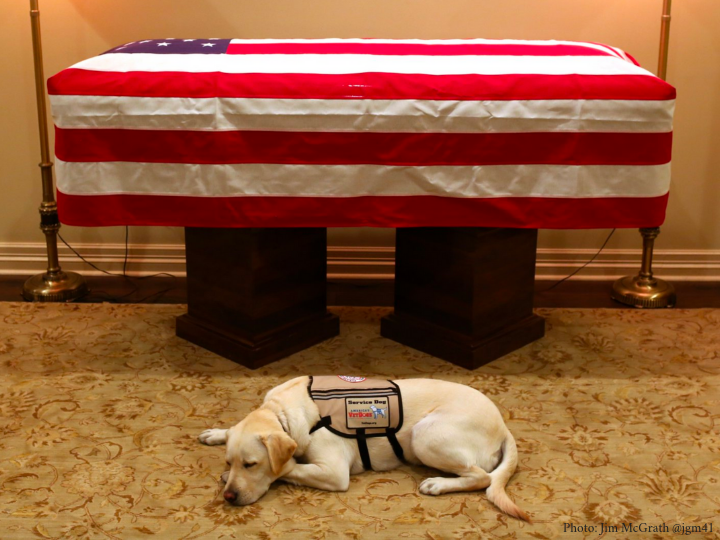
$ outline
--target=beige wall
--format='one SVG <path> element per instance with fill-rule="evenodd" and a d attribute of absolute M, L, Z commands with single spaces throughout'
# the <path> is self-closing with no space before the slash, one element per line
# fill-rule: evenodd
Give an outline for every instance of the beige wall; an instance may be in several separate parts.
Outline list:
<path fill-rule="evenodd" d="M 629 51 L 648 69 L 656 70 L 661 0 L 220 0 L 41 0 L 46 76 L 126 41 L 162 37 L 317 38 L 324 37 L 463 38 L 467 37 L 582 40 L 608 43 Z M 668 80 L 678 88 L 672 190 L 667 221 L 658 244 L 659 249 L 720 250 L 720 25 L 719 0 L 678 0 L 674 3 Z M 0 243 L 42 241 L 36 208 L 40 200 L 39 153 L 33 85 L 32 52 L 27 1 L 1 0 L 0 5 L 0 151 Z M 601 244 L 608 231 L 542 231 L 540 244 L 546 248 L 594 248 Z M 391 230 L 331 230 L 331 245 L 392 245 L 393 237 Z M 123 241 L 121 229 L 88 229 L 64 227 L 65 238 L 78 243 L 109 243 Z M 182 231 L 168 228 L 132 228 L 132 243 L 181 243 Z M 640 242 L 636 231 L 618 231 L 608 248 L 637 248 Z"/>

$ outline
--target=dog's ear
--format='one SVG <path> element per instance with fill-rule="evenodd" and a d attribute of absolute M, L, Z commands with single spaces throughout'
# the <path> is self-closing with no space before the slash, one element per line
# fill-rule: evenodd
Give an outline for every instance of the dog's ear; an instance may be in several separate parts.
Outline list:
<path fill-rule="evenodd" d="M 272 432 L 274 433 L 260 435 L 260 439 L 266 447 L 269 457 L 271 469 L 274 475 L 279 475 L 282 469 L 292 456 L 297 448 L 297 443 L 284 432 Z"/>

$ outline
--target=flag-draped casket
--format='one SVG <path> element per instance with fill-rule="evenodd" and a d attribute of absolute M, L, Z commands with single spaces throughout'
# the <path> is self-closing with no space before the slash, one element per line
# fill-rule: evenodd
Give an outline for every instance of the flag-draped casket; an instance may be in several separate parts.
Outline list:
<path fill-rule="evenodd" d="M 556 41 L 432 40 L 274 40 L 168 39 L 130 42 L 54 75 L 48 82 L 56 133 L 56 163 L 59 212 L 63 223 L 82 226 L 139 225 L 254 227 L 454 226 L 556 228 L 649 227 L 663 223 L 669 187 L 675 89 L 642 68 L 624 51 L 600 44 Z"/>

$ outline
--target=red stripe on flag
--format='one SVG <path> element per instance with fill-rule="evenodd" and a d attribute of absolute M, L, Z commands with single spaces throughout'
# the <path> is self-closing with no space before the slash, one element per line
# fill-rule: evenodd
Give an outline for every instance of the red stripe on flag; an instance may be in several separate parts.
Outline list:
<path fill-rule="evenodd" d="M 567 44 L 544 45 L 522 44 L 484 44 L 480 43 L 452 44 L 371 43 L 373 42 L 357 43 L 231 43 L 226 50 L 227 54 L 338 54 L 401 55 L 442 56 L 465 56 L 469 55 L 490 56 L 506 55 L 514 56 L 610 56 L 618 58 L 620 56 L 609 49 L 603 51 L 587 46 Z"/>
<path fill-rule="evenodd" d="M 69 68 L 48 79 L 49 93 L 55 95 L 87 95 L 153 97 L 214 97 L 308 99 L 419 99 L 442 100 L 515 100 L 538 99 L 591 99 L 666 100 L 675 99 L 675 88 L 655 77 L 642 75 L 527 75 L 441 75 L 374 73 L 366 73 L 335 75 L 319 74 L 248 74 L 165 72 L 106 72 Z"/>
<path fill-rule="evenodd" d="M 114 226 L 123 225 L 146 226 L 238 227 L 435 227 L 439 226 L 573 229 L 592 228 L 635 228 L 660 226 L 664 221 L 668 195 L 650 198 L 611 198 L 579 199 L 543 198 L 448 198 L 432 196 L 399 197 L 379 196 L 344 198 L 280 197 L 246 197 L 218 198 L 140 195 L 108 195 L 74 196 L 58 192 L 59 217 L 63 223 L 76 226 Z"/>
<path fill-rule="evenodd" d="M 104 161 L 219 164 L 264 163 L 338 165 L 343 164 L 368 164 L 408 166 L 549 164 L 564 165 L 656 165 L 668 163 L 671 159 L 672 133 L 605 133 L 587 132 L 489 133 L 417 133 L 351 132 L 169 131 L 106 129 L 56 129 L 56 157 L 67 162 L 100 162 Z"/>

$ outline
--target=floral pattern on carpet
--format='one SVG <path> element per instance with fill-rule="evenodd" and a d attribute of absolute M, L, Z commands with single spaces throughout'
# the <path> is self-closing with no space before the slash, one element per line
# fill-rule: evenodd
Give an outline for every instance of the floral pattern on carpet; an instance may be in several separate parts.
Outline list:
<path fill-rule="evenodd" d="M 235 538 L 330 538 L 515 539 L 596 538 L 601 527 L 618 527 L 605 538 L 676 538 L 675 523 L 702 528 L 692 538 L 718 539 L 720 501 L 720 310 L 664 310 L 538 309 L 548 322 L 546 338 L 472 372 L 379 337 L 379 318 L 390 311 L 384 308 L 335 308 L 341 319 L 341 336 L 253 372 L 174 336 L 174 319 L 186 309 L 178 305 L 40 304 L 4 303 L 0 305 L 0 537 L 60 539 L 131 538 L 206 539 Z M 518 443 L 520 464 L 507 489 L 511 497 L 535 519 L 532 525 L 501 515 L 480 491 L 431 497 L 418 494 L 417 486 L 432 470 L 407 466 L 385 473 L 369 472 L 353 477 L 347 493 L 329 493 L 277 483 L 256 505 L 233 508 L 223 502 L 219 477 L 226 467 L 223 447 L 204 447 L 196 436 L 207 427 L 228 427 L 257 406 L 268 389 L 299 374 L 346 374 L 394 378 L 429 377 L 465 383 L 484 392 L 498 405 Z M 629 532 L 628 524 L 657 528 Z"/>

